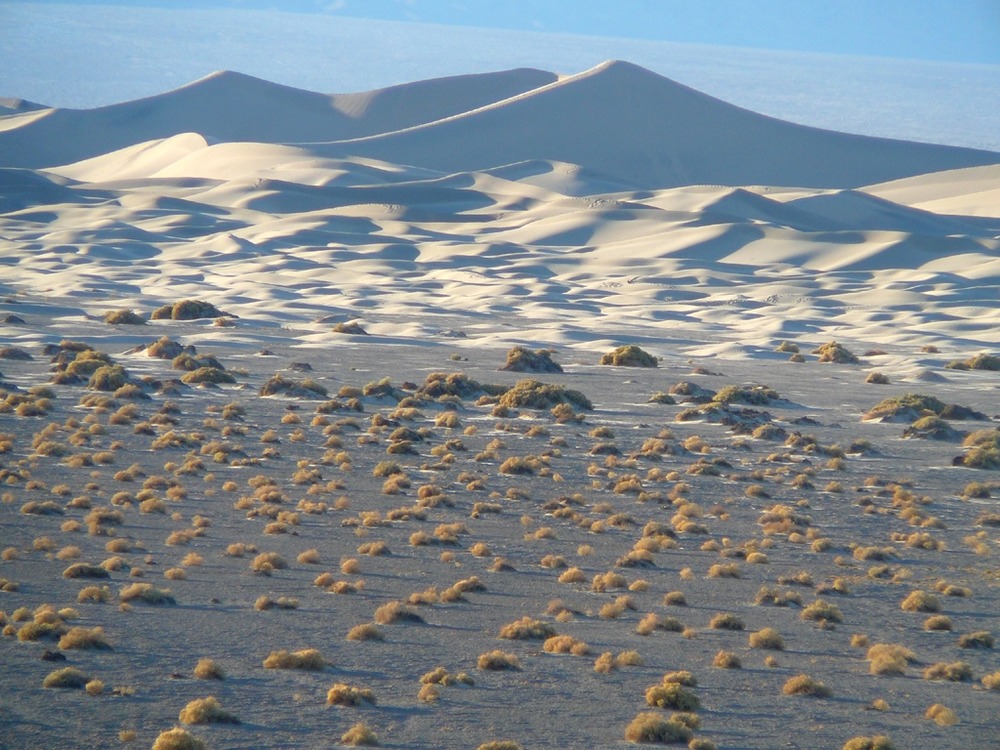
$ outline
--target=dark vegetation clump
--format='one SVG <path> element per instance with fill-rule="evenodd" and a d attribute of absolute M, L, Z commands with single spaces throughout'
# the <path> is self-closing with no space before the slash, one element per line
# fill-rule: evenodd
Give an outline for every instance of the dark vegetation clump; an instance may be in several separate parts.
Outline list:
<path fill-rule="evenodd" d="M 647 367 L 652 368 L 658 366 L 657 359 L 637 346 L 633 345 L 625 345 L 603 354 L 598 364 L 603 365 L 630 367 Z"/>
<path fill-rule="evenodd" d="M 105 313 L 104 318 L 105 323 L 113 325 L 146 325 L 146 320 L 142 316 L 136 313 L 131 309 L 120 309 Z"/>
<path fill-rule="evenodd" d="M 946 369 L 963 370 L 975 370 L 1000 371 L 1000 357 L 983 353 L 981 353 L 964 360 L 958 360 L 950 362 L 946 365 Z"/>
<path fill-rule="evenodd" d="M 830 341 L 816 348 L 812 353 L 818 355 L 820 362 L 827 362 L 843 364 L 860 364 L 859 358 L 838 342 L 834 341 Z"/>
<path fill-rule="evenodd" d="M 207 318 L 237 317 L 228 313 L 221 311 L 212 304 L 202 300 L 193 300 L 187 299 L 163 306 L 154 311 L 151 316 L 151 320 L 191 320 Z"/>
<path fill-rule="evenodd" d="M 535 380 L 526 379 L 520 381 L 500 396 L 499 405 L 510 408 L 549 409 L 560 404 L 566 404 L 587 410 L 594 409 L 591 401 L 579 391 L 568 389 L 560 385 L 543 383 Z"/>
<path fill-rule="evenodd" d="M 552 359 L 552 352 L 548 350 L 539 350 L 533 351 L 521 346 L 516 346 L 507 352 L 506 363 L 500 369 L 505 371 L 539 373 L 563 373 L 563 368 Z"/>
<path fill-rule="evenodd" d="M 906 422 L 913 422 L 925 416 L 936 416 L 944 419 L 967 420 L 986 420 L 987 416 L 968 407 L 946 404 L 936 397 L 917 393 L 907 393 L 899 396 L 895 396 L 882 400 L 863 415 L 862 419 L 867 420 Z"/>
<path fill-rule="evenodd" d="M 275 374 L 264 383 L 259 392 L 260 396 L 282 395 L 293 398 L 325 398 L 329 395 L 326 388 L 311 378 L 298 381 L 287 378 L 280 374 Z"/>

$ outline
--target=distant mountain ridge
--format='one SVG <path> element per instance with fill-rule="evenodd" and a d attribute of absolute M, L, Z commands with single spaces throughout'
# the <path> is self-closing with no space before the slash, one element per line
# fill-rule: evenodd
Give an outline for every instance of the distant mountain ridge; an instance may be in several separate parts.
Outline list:
<path fill-rule="evenodd" d="M 433 170 L 445 174 L 488 170 L 524 162 L 560 162 L 582 166 L 586 173 L 629 189 L 662 188 L 696 184 L 791 186 L 813 188 L 855 188 L 927 173 L 1000 163 L 1000 153 L 839 133 L 782 121 L 729 104 L 628 62 L 610 61 L 582 73 L 561 78 L 550 72 L 528 69 L 420 81 L 366 93 L 329 96 L 278 85 L 238 73 L 220 72 L 165 94 L 92 110 L 42 110 L 0 118 L 0 166 L 55 167 L 148 141 L 196 131 L 209 143 L 254 142 L 301 145 L 312 155 L 336 159 L 363 158 Z"/>

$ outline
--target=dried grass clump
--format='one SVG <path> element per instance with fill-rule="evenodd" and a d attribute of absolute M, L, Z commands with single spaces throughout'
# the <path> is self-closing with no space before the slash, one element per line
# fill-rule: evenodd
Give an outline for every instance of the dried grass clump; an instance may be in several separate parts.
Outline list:
<path fill-rule="evenodd" d="M 146 320 L 131 309 L 121 309 L 107 312 L 103 317 L 105 323 L 113 325 L 145 325 Z"/>
<path fill-rule="evenodd" d="M 859 358 L 842 345 L 835 341 L 830 341 L 814 349 L 812 353 L 818 355 L 820 362 L 827 362 L 845 364 L 860 364 Z"/>
<path fill-rule="evenodd" d="M 48 674 L 43 681 L 43 688 L 83 689 L 90 680 L 88 676 L 78 668 L 72 667 L 65 667 L 56 670 Z"/>
<path fill-rule="evenodd" d="M 637 346 L 633 345 L 625 345 L 603 354 L 599 361 L 599 365 L 604 365 L 628 367 L 641 367 L 654 368 L 658 366 L 657 359 Z"/>
<path fill-rule="evenodd" d="M 510 409 L 524 408 L 540 410 L 547 410 L 561 404 L 567 404 L 574 407 L 586 410 L 593 410 L 593 404 L 583 393 L 554 384 L 546 384 L 536 380 L 526 379 L 520 381 L 501 395 L 498 401 L 498 406 Z"/>
<path fill-rule="evenodd" d="M 81 578 L 94 579 L 105 579 L 110 577 L 109 571 L 100 566 L 83 563 L 75 563 L 67 567 L 63 572 L 63 577 L 69 579 L 77 579 Z"/>
<path fill-rule="evenodd" d="M 182 728 L 173 728 L 159 734 L 152 747 L 152 750 L 207 750 L 206 744 L 199 738 L 191 734 L 186 730 Z"/>
<path fill-rule="evenodd" d="M 913 612 L 924 612 L 931 613 L 940 611 L 941 606 L 939 599 L 935 596 L 923 590 L 914 590 L 901 602 L 900 606 L 904 611 Z"/>
<path fill-rule="evenodd" d="M 369 704 L 374 705 L 376 702 L 373 691 L 367 688 L 362 688 L 342 683 L 336 683 L 329 690 L 327 696 L 327 704 L 338 706 L 358 706 L 364 704 Z"/>
<path fill-rule="evenodd" d="M 265 669 L 293 669 L 311 671 L 322 671 L 328 663 L 317 649 L 304 649 L 293 652 L 282 650 L 274 651 L 262 662 Z"/>
<path fill-rule="evenodd" d="M 979 648 L 984 649 L 992 649 L 996 643 L 991 631 L 976 631 L 964 634 L 959 637 L 958 645 L 962 648 L 966 648 L 975 649 Z"/>
<path fill-rule="evenodd" d="M 532 351 L 522 346 L 515 346 L 507 352 L 505 364 L 500 369 L 505 371 L 539 373 L 563 373 L 563 368 L 552 359 L 552 352 L 548 350 L 540 350 Z"/>
<path fill-rule="evenodd" d="M 693 736 L 692 730 L 681 722 L 665 719 L 659 714 L 655 712 L 640 712 L 626 727 L 624 735 L 627 741 L 637 743 L 647 743 L 668 744 L 689 742 Z"/>
<path fill-rule="evenodd" d="M 923 673 L 924 680 L 941 680 L 954 682 L 973 681 L 973 674 L 971 665 L 966 662 L 939 662 L 931 665 L 926 668 Z"/>
<path fill-rule="evenodd" d="M 543 651 L 546 653 L 561 654 L 571 654 L 577 656 L 583 656 L 590 653 L 590 648 L 588 644 L 569 635 L 553 635 L 545 640 L 543 644 Z"/>
<path fill-rule="evenodd" d="M 525 616 L 500 628 L 498 637 L 506 639 L 521 640 L 544 640 L 557 634 L 555 629 L 547 623 Z"/>
<path fill-rule="evenodd" d="M 222 369 L 214 367 L 203 366 L 185 373 L 181 378 L 182 383 L 190 385 L 207 383 L 212 384 L 235 384 L 236 380 L 234 376 Z"/>
<path fill-rule="evenodd" d="M 713 667 L 725 669 L 742 669 L 742 664 L 740 658 L 734 653 L 729 651 L 719 650 L 713 659 Z"/>
<path fill-rule="evenodd" d="M 934 720 L 938 726 L 950 726 L 956 724 L 959 720 L 957 714 L 951 709 L 941 704 L 937 703 L 929 706 L 925 713 L 925 718 Z"/>
<path fill-rule="evenodd" d="M 186 724 L 209 724 L 213 723 L 226 724 L 240 724 L 239 719 L 227 711 L 223 709 L 218 699 L 213 696 L 190 701 L 179 714 L 179 722 Z"/>
<path fill-rule="evenodd" d="M 670 709 L 681 711 L 697 711 L 700 707 L 700 699 L 693 691 L 676 682 L 662 682 L 661 684 L 652 686 L 646 690 L 645 697 L 647 704 L 651 707 Z"/>
<path fill-rule="evenodd" d="M 1000 691 L 1000 671 L 996 671 L 983 677 L 981 681 L 985 689 L 993 691 Z"/>
<path fill-rule="evenodd" d="M 398 622 L 403 622 L 420 623 L 424 622 L 423 618 L 405 606 L 404 602 L 398 601 L 392 601 L 378 607 L 375 612 L 374 617 L 376 623 L 386 625 Z"/>
<path fill-rule="evenodd" d="M 963 370 L 977 370 L 996 371 L 1000 370 L 1000 357 L 983 353 L 979 353 L 965 360 L 958 360 L 952 361 L 945 365 L 946 369 Z"/>
<path fill-rule="evenodd" d="M 900 676 L 905 674 L 907 665 L 916 661 L 916 654 L 908 648 L 899 644 L 878 643 L 869 647 L 865 657 L 870 663 L 870 673 L 874 675 L 893 676 Z"/>
<path fill-rule="evenodd" d="M 517 742 L 510 740 L 493 740 L 479 745 L 475 750 L 523 750 L 522 746 Z"/>
<path fill-rule="evenodd" d="M 499 650 L 494 650 L 481 654 L 478 658 L 477 666 L 479 670 L 490 671 L 497 671 L 508 670 L 517 671 L 521 669 L 520 663 L 516 655 Z"/>
<path fill-rule="evenodd" d="M 896 747 L 888 736 L 884 735 L 876 735 L 874 736 L 860 736 L 852 738 L 845 743 L 842 750 L 896 750 Z"/>
<path fill-rule="evenodd" d="M 202 658 L 197 663 L 193 671 L 194 676 L 199 679 L 208 679 L 223 680 L 225 677 L 225 671 L 211 658 Z"/>
<path fill-rule="evenodd" d="M 251 563 L 250 567 L 251 571 L 260 575 L 271 575 L 273 571 L 288 568 L 287 562 L 277 553 L 273 552 L 265 552 L 257 555 Z"/>
<path fill-rule="evenodd" d="M 293 398 L 327 398 L 329 394 L 325 387 L 310 377 L 300 381 L 287 378 L 279 373 L 268 379 L 262 386 L 259 392 L 260 397 L 281 395 Z"/>
<path fill-rule="evenodd" d="M 376 733 L 365 723 L 360 722 L 355 724 L 346 732 L 341 737 L 341 743 L 348 746 L 378 746 L 378 741 Z"/>
<path fill-rule="evenodd" d="M 176 600 L 171 594 L 170 589 L 159 589 L 148 583 L 133 583 L 123 588 L 119 593 L 119 599 L 123 602 L 130 602 L 134 600 L 139 600 L 146 603 L 154 605 L 172 605 L 176 604 Z"/>
<path fill-rule="evenodd" d="M 355 626 L 347 632 L 347 640 L 352 641 L 384 641 L 385 637 L 373 622 L 366 622 Z"/>
<path fill-rule="evenodd" d="M 111 646 L 107 641 L 102 627 L 89 628 L 76 626 L 69 629 L 58 641 L 58 647 L 65 650 L 72 649 L 87 649 L 110 650 Z"/>
<path fill-rule="evenodd" d="M 784 650 L 784 642 L 782 637 L 776 629 L 770 627 L 766 627 L 749 635 L 749 644 L 752 648 L 756 648 L 772 650 Z"/>
<path fill-rule="evenodd" d="M 719 613 L 710 620 L 709 625 L 710 629 L 742 631 L 745 626 L 743 620 L 737 616 L 729 613 Z"/>
<path fill-rule="evenodd" d="M 822 599 L 818 599 L 807 606 L 800 615 L 801 620 L 825 623 L 843 623 L 843 615 L 839 607 Z"/>
<path fill-rule="evenodd" d="M 223 312 L 210 303 L 202 300 L 185 299 L 177 302 L 172 305 L 165 305 L 155 310 L 151 315 L 151 320 L 192 320 L 206 318 L 237 317 L 228 313 Z"/>
<path fill-rule="evenodd" d="M 111 597 L 110 589 L 106 586 L 101 587 L 97 586 L 88 586 L 81 589 L 77 596 L 77 601 L 81 603 L 88 602 L 105 603 L 109 601 Z"/>
<path fill-rule="evenodd" d="M 832 693 L 830 689 L 823 683 L 805 674 L 800 674 L 790 678 L 785 683 L 782 690 L 784 695 L 800 695 L 816 697 L 829 697 Z"/>

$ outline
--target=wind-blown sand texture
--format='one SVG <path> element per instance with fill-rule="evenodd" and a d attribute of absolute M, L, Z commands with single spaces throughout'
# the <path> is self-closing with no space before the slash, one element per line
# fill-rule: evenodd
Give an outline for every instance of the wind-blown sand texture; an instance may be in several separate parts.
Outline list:
<path fill-rule="evenodd" d="M 613 62 L 571 77 L 528 69 L 415 83 L 371 93 L 325 96 L 224 72 L 156 97 L 85 112 L 26 107 L 0 117 L 0 577 L 5 687 L 0 747 L 145 747 L 185 718 L 210 748 L 329 748 L 362 721 L 386 748 L 467 748 L 505 738 L 527 747 L 625 747 L 626 728 L 640 712 L 693 708 L 700 719 L 668 731 L 725 748 L 834 747 L 857 735 L 889 734 L 897 747 L 978 747 L 996 732 L 997 526 L 996 359 L 998 320 L 1000 154 L 839 134 L 776 121 L 723 103 L 627 63 Z M 510 346 L 549 350 L 546 373 L 500 371 Z M 602 355 L 624 344 L 641 347 L 656 367 L 599 366 Z M 663 675 L 688 670 L 697 705 Z M 105 323 L 104 314 L 130 308 L 140 324 Z M 42 687 L 47 675 L 66 666 L 81 670 L 49 679 L 88 689 Z M 525 379 L 565 388 L 547 402 Z M 191 320 L 181 300 L 209 302 Z"/>

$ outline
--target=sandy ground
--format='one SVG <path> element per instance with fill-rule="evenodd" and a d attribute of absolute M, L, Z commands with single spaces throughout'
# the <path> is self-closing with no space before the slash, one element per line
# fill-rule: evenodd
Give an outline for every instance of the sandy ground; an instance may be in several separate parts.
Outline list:
<path fill-rule="evenodd" d="M 338 100 L 225 73 L 152 99 L 86 112 L 48 110 L 0 118 L 0 153 L 28 160 L 0 170 L 0 528 L 4 685 L 0 698 L 0 747 L 144 747 L 176 723 L 189 701 L 214 695 L 241 723 L 189 726 L 212 748 L 328 748 L 360 720 L 389 748 L 468 748 L 506 737 L 528 748 L 625 746 L 625 726 L 647 706 L 646 691 L 674 669 L 691 671 L 700 705 L 695 737 L 723 748 L 840 748 L 851 736 L 889 734 L 897 747 L 987 747 L 997 733 L 997 695 L 981 682 L 1000 669 L 994 648 L 962 648 L 961 636 L 998 629 L 996 472 L 961 466 L 964 433 L 996 430 L 997 372 L 947 367 L 997 347 L 1000 155 L 831 134 L 761 118 L 621 63 L 561 79 L 537 70 L 428 82 Z M 903 438 L 917 411 L 883 422 L 862 419 L 880 400 L 910 392 L 976 410 L 975 420 L 947 417 L 948 439 Z M 584 393 L 594 407 L 564 409 L 496 406 L 501 392 L 527 376 Z M 210 387 L 180 382 L 183 362 L 147 356 L 161 336 L 216 359 L 231 381 Z M 685 381 L 708 391 L 760 383 L 775 391 L 765 402 L 694 414 Z M 500 639 L 501 628 L 525 616 L 586 644 L 581 655 L 548 653 L 543 639 Z M 86 355 L 57 347 L 80 341 L 123 367 L 130 385 L 113 393 L 87 384 Z M 538 375 L 499 371 L 511 346 L 547 347 L 565 372 Z M 381 618 L 380 606 L 409 599 L 420 620 L 378 624 L 383 641 L 348 641 L 351 628 Z M 151 312 L 184 299 L 205 300 L 236 317 L 152 321 Z M 278 650 L 318 649 L 327 664 L 320 672 L 264 668 L 264 659 Z M 485 386 L 445 400 L 419 391 L 432 372 L 461 373 Z M 872 674 L 864 640 L 912 649 L 897 675 Z M 103 691 L 43 688 L 47 674 L 68 665 L 103 683 Z M 599 366 L 601 354 L 631 343 L 658 359 L 656 368 Z M 260 396 L 273 375 L 312 380 L 328 394 Z M 423 701 L 420 678 L 437 667 L 473 677 Z M 375 705 L 327 706 L 335 682 L 372 689 Z M 122 600 L 122 591 L 135 582 L 170 589 L 174 605 Z M 783 696 L 785 681 L 804 673 L 826 684 L 829 697 Z M 820 362 L 813 349 L 835 338 L 861 359 L 857 364 Z M 498 648 L 518 657 L 520 671 L 479 670 L 479 656 Z M 72 648 L 71 627 L 101 628 L 108 648 Z M 254 132 L 227 132 L 235 106 L 261 112 Z M 781 632 L 784 650 L 752 648 L 749 635 L 767 626 Z M 934 596 L 938 612 L 908 612 L 900 604 L 916 590 Z M 639 657 L 607 673 L 594 670 L 598 657 L 636 651 Z M 288 564 L 266 575 L 250 569 L 257 553 L 275 553 Z M 653 120 L 677 129 L 674 152 L 648 135 Z M 77 562 L 103 567 L 108 577 L 91 581 L 64 575 Z M 636 632 L 646 617 L 675 619 L 683 631 Z M 925 669 L 961 662 L 956 681 L 925 679 Z M 104 313 L 133 308 L 143 325 L 107 324 Z M 942 726 L 924 715 L 936 703 L 952 709 L 958 722 Z M 226 679 L 198 679 L 195 665 L 214 658 Z M 723 142 L 756 155 L 741 161 L 704 145 Z M 107 602 L 77 601 L 83 588 L 107 585 Z M 720 612 L 740 618 L 742 631 L 710 627 Z M 384 462 L 395 461 L 407 481 L 387 487 Z M 718 652 L 732 652 L 743 668 L 713 667 Z M 608 573 L 623 576 L 607 591 L 593 580 Z M 362 545 L 383 542 L 387 554 L 367 555 Z M 558 129 L 587 115 L 590 129 Z M 257 609 L 262 595 L 290 606 Z M 769 606 L 764 586 L 790 606 Z M 836 606 L 811 620 L 817 600 Z M 674 387 L 674 404 L 650 401 Z M 797 150 L 826 155 L 806 164 Z M 84 369 L 77 383 L 58 371 Z"/>

